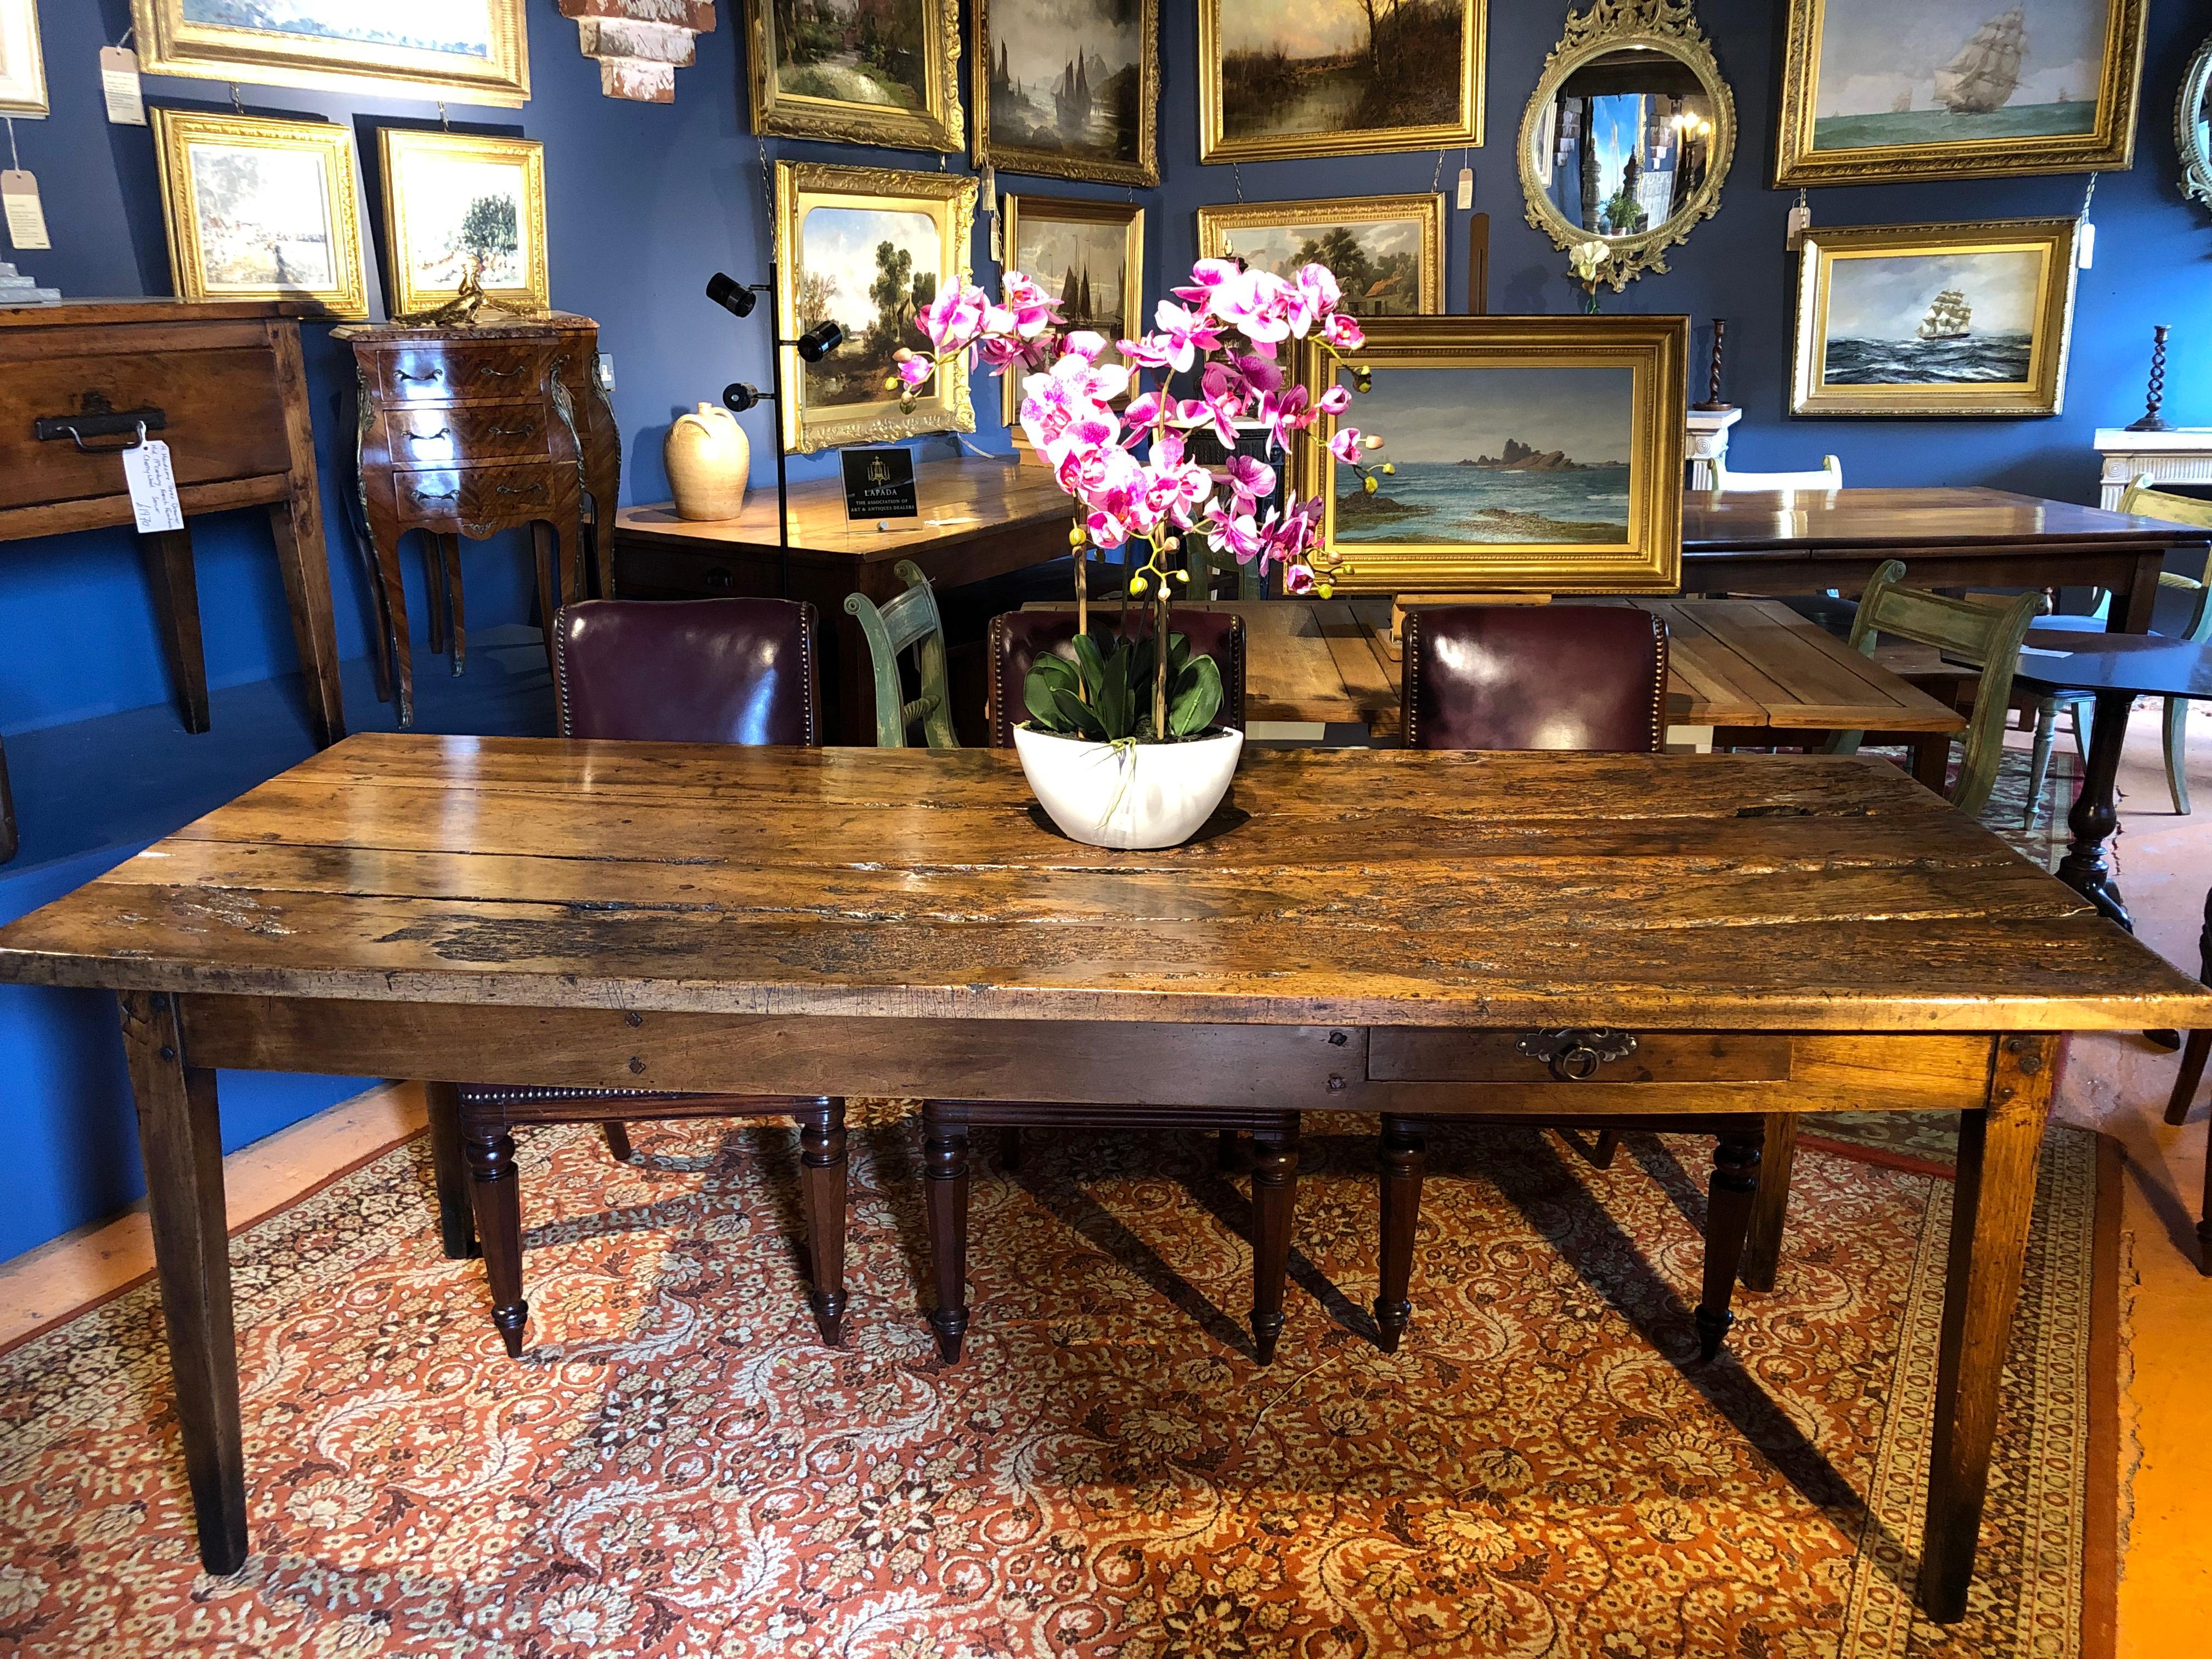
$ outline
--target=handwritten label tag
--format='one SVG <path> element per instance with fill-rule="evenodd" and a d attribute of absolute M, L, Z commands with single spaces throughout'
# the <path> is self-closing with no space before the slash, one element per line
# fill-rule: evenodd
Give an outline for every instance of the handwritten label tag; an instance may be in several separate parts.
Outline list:
<path fill-rule="evenodd" d="M 1475 176 L 1472 167 L 1464 167 L 1458 172 L 1457 179 L 1456 206 L 1459 210 L 1468 210 L 1473 207 L 1474 197 Z"/>
<path fill-rule="evenodd" d="M 148 123 L 143 104 L 137 55 L 131 48 L 103 47 L 99 53 L 100 69 L 108 119 L 111 124 L 145 126 Z"/>
<path fill-rule="evenodd" d="M 120 453 L 138 532 L 149 532 L 183 530 L 185 523 L 167 444 L 159 440 L 149 440 Z"/>
<path fill-rule="evenodd" d="M 31 173 L 21 170 L 0 170 L 0 213 L 3 213 L 11 244 L 18 250 L 31 251 L 46 250 L 51 248 L 37 183 Z"/>

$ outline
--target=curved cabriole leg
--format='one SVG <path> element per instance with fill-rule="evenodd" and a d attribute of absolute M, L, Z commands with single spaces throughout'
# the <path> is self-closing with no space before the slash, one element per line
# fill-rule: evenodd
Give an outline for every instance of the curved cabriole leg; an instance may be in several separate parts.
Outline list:
<path fill-rule="evenodd" d="M 619 1121 L 606 1121 L 601 1126 L 609 1154 L 618 1162 L 628 1163 L 633 1159 L 633 1150 L 625 1123 Z"/>
<path fill-rule="evenodd" d="M 1285 1320 L 1283 1311 L 1288 1257 L 1295 1206 L 1299 1130 L 1297 1117 L 1293 1115 L 1283 1127 L 1253 1132 L 1251 1157 L 1254 1220 L 1254 1304 L 1251 1318 L 1257 1364 L 1271 1365 Z"/>
<path fill-rule="evenodd" d="M 924 1107 L 924 1158 L 927 1221 L 936 1304 L 928 1316 L 942 1358 L 948 1364 L 958 1362 L 969 1319 L 965 1278 L 969 1184 L 968 1127 L 963 1111 L 930 1101 Z"/>
<path fill-rule="evenodd" d="M 812 1285 L 809 1300 L 823 1340 L 831 1347 L 840 1345 L 842 1317 L 846 1308 L 845 1273 L 848 1162 L 844 1101 L 835 1098 L 802 1114 L 800 1130 L 803 1194 Z"/>
<path fill-rule="evenodd" d="M 1419 1121 L 1388 1115 L 1382 1121 L 1380 1149 L 1382 1166 L 1380 1282 L 1374 1308 L 1382 1351 L 1395 1353 L 1411 1319 L 1409 1285 L 1424 1176 L 1425 1146 Z"/>
<path fill-rule="evenodd" d="M 1730 1304 L 1759 1189 L 1764 1126 L 1757 1129 L 1726 1133 L 1718 1137 L 1710 1186 L 1702 1301 L 1694 1316 L 1699 1336 L 1701 1360 L 1715 1359 L 1734 1321 Z"/>
<path fill-rule="evenodd" d="M 472 1207 L 494 1304 L 492 1317 L 511 1358 L 520 1358 L 529 1308 L 522 1297 L 521 1253 L 519 1187 L 514 1139 L 501 1128 L 470 1128 L 464 1133 L 464 1149 L 471 1176 Z"/>

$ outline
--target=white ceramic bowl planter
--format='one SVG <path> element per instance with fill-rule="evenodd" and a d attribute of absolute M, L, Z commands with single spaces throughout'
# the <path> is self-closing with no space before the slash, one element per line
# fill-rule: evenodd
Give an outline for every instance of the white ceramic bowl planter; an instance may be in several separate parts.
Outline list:
<path fill-rule="evenodd" d="M 1115 849 L 1155 849 L 1175 846 L 1190 838 L 1211 817 L 1229 790 L 1241 753 L 1244 734 L 1234 729 L 1173 743 L 1109 744 L 1021 727 L 1014 729 L 1015 744 L 1031 788 L 1054 823 L 1073 840 Z"/>

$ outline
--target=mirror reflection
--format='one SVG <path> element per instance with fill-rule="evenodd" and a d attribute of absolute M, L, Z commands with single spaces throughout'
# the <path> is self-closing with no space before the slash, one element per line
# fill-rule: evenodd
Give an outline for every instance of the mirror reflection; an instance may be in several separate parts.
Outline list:
<path fill-rule="evenodd" d="M 1595 57 L 1571 72 L 1546 110 L 1532 142 L 1532 161 L 1541 191 L 1568 225 L 1588 234 L 1614 240 L 1645 235 L 1689 210 L 1711 166 L 1717 128 L 1713 102 L 1694 68 L 1662 52 L 1646 47 L 1624 47 Z"/>

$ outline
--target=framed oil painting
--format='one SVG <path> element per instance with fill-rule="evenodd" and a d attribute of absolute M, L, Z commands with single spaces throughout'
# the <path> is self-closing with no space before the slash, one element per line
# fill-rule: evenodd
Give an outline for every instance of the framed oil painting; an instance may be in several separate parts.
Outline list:
<path fill-rule="evenodd" d="M 911 410 L 902 409 L 900 392 L 889 386 L 896 350 L 928 350 L 916 317 L 943 288 L 965 280 L 978 185 L 972 177 L 778 161 L 776 167 L 776 281 L 781 337 L 789 341 L 827 320 L 841 325 L 844 342 L 819 363 L 803 363 L 792 346 L 782 346 L 787 398 L 780 412 L 786 447 L 801 453 L 939 432 L 974 432 L 975 419 L 969 381 L 957 373 L 937 376 Z"/>
<path fill-rule="evenodd" d="M 1215 163 L 1395 151 L 1482 144 L 1487 0 L 1198 0 L 1201 161 Z"/>
<path fill-rule="evenodd" d="M 37 118 L 46 116 L 49 110 L 35 0 L 0 0 L 0 115 Z"/>
<path fill-rule="evenodd" d="M 361 236 L 360 196 L 350 128 L 334 124 L 280 120 L 155 108 L 149 112 L 157 149 L 173 283 L 178 298 L 187 301 L 289 299 L 319 304 L 333 319 L 362 319 L 368 316 Z"/>
<path fill-rule="evenodd" d="M 1197 210 L 1200 257 L 1241 258 L 1255 268 L 1288 276 L 1303 264 L 1319 261 L 1337 276 L 1349 310 L 1363 318 L 1439 313 L 1443 310 L 1444 200 L 1441 194 L 1204 206 Z"/>
<path fill-rule="evenodd" d="M 747 49 L 754 133 L 957 153 L 965 143 L 957 75 L 961 41 L 957 0 L 744 0 L 749 33 Z"/>
<path fill-rule="evenodd" d="M 2145 0 L 1790 0 L 1774 177 L 1778 186 L 2128 169 L 2131 161 L 2143 52 Z"/>
<path fill-rule="evenodd" d="M 224 82 L 321 88 L 359 93 L 363 78 L 388 82 L 414 96 L 447 98 L 482 105 L 519 107 L 530 98 L 526 0 L 131 0 L 131 18 L 143 73 Z"/>
<path fill-rule="evenodd" d="M 1972 224 L 1817 229 L 1808 234 L 1802 252 L 1791 410 L 1795 415 L 1907 416 L 2032 416 L 2057 415 L 2062 410 L 2077 273 L 2078 221 L 2069 218 Z"/>
<path fill-rule="evenodd" d="M 1068 328 L 1095 330 L 1110 343 L 1102 362 L 1119 362 L 1118 341 L 1134 336 L 1150 323 L 1143 304 L 1145 210 L 1131 203 L 1008 195 L 1002 200 L 1003 267 L 1030 276 L 1061 301 L 1060 318 Z M 1003 377 L 1004 416 L 1018 446 L 1026 442 L 1018 427 L 1021 375 L 1012 372 Z"/>
<path fill-rule="evenodd" d="M 1029 174 L 1151 187 L 1158 185 L 1157 110 L 1160 77 L 1158 39 L 1158 0 L 974 0 L 975 70 L 984 88 L 976 97 L 975 161 Z"/>
<path fill-rule="evenodd" d="M 488 297 L 517 312 L 542 312 L 550 308 L 543 145 L 536 141 L 386 127 L 380 130 L 387 276 L 393 316 L 428 310 L 452 298 L 472 268 Z"/>
<path fill-rule="evenodd" d="M 1528 592 L 1561 593 L 1674 592 L 1680 580 L 1683 408 L 1689 322 L 1685 317 L 1613 316 L 1381 318 L 1370 322 L 1360 362 L 1372 382 L 1339 420 L 1318 422 L 1297 441 L 1298 488 L 1324 502 L 1324 547 L 1338 592 Z M 1370 494 L 1354 471 L 1334 461 L 1327 445 L 1340 423 L 1385 440 L 1374 459 L 1393 467 Z M 1300 343 L 1298 372 L 1310 386 L 1329 379 L 1317 344 Z M 1354 375 L 1340 364 L 1336 376 L 1349 387 Z"/>

